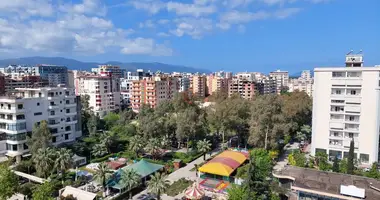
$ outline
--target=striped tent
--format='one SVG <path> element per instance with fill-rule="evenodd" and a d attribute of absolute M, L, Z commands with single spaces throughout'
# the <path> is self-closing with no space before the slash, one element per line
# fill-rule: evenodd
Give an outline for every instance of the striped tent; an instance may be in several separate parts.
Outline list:
<path fill-rule="evenodd" d="M 194 183 L 193 186 L 189 187 L 185 192 L 185 197 L 188 199 L 192 200 L 196 200 L 200 199 L 204 196 L 205 192 L 199 187 L 197 183 Z"/>
<path fill-rule="evenodd" d="M 231 151 L 227 150 L 218 155 L 214 158 L 199 168 L 199 171 L 205 173 L 217 175 L 224 176 L 228 177 L 229 176 L 242 164 L 246 161 L 248 157 L 248 153 L 235 151 Z"/>

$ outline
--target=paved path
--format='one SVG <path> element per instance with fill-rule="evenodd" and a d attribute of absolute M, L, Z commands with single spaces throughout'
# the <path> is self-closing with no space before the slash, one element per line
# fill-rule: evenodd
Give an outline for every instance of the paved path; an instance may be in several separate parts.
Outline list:
<path fill-rule="evenodd" d="M 274 171 L 281 171 L 288 163 L 288 155 L 293 151 L 291 150 L 298 149 L 299 147 L 299 143 L 297 142 L 292 143 L 294 144 L 287 145 L 283 148 L 285 149 L 284 154 L 281 155 L 278 161 L 274 167 L 273 168 Z"/>
<path fill-rule="evenodd" d="M 197 164 L 201 164 L 203 161 L 204 163 L 203 156 L 201 156 L 192 162 L 187 164 L 186 166 L 179 169 L 170 174 L 166 179 L 172 183 L 182 178 L 186 178 L 190 179 L 194 181 L 197 179 L 195 171 L 189 171 L 196 166 L 193 165 Z M 149 191 L 145 190 L 140 193 L 133 196 L 133 200 L 141 200 L 145 197 L 147 196 L 148 192 Z M 161 198 L 163 200 L 171 200 L 180 199 L 181 195 L 177 195 L 175 198 L 166 195 L 162 195 Z M 215 155 L 216 154 L 221 150 L 217 149 L 216 149 L 211 152 L 211 156 Z M 211 157 L 209 153 L 206 156 L 206 160 Z"/>

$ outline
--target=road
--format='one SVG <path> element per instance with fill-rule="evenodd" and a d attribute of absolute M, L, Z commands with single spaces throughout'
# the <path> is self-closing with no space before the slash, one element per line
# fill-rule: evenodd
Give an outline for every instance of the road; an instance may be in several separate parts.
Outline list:
<path fill-rule="evenodd" d="M 293 150 L 298 149 L 300 144 L 297 142 L 293 142 L 295 143 L 287 145 L 284 148 L 285 150 L 284 154 L 282 154 L 276 164 L 273 168 L 274 171 L 281 171 L 288 163 L 288 156 Z"/>

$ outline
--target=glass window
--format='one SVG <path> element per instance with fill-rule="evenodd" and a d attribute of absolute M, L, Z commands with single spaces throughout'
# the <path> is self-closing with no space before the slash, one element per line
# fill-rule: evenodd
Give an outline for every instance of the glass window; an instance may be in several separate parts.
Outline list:
<path fill-rule="evenodd" d="M 23 104 L 18 104 L 18 109 L 23 109 Z"/>
<path fill-rule="evenodd" d="M 360 154 L 360 162 L 365 163 L 369 163 L 369 155 L 367 154 Z"/>
<path fill-rule="evenodd" d="M 68 140 L 69 138 L 69 134 L 65 134 L 65 140 Z"/>
<path fill-rule="evenodd" d="M 42 112 L 38 112 L 33 114 L 35 115 L 33 116 L 37 116 L 42 115 Z"/>

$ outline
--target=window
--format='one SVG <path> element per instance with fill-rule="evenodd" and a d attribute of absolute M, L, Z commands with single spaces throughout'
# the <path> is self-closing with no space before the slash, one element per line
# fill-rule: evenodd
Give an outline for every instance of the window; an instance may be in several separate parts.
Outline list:
<path fill-rule="evenodd" d="M 50 115 L 55 115 L 55 111 L 50 111 Z"/>
<path fill-rule="evenodd" d="M 13 144 L 15 145 L 12 145 L 12 149 L 13 151 L 17 151 L 18 149 L 18 148 L 17 144 Z"/>
<path fill-rule="evenodd" d="M 51 129 L 50 130 L 51 134 L 53 134 L 58 133 L 58 129 L 57 128 L 53 128 Z"/>
<path fill-rule="evenodd" d="M 70 109 L 66 109 L 66 113 L 70 113 Z"/>
<path fill-rule="evenodd" d="M 367 154 L 360 154 L 360 162 L 365 163 L 369 163 L 369 155 Z"/>
<path fill-rule="evenodd" d="M 40 106 L 40 104 L 41 103 L 37 102 L 37 106 Z"/>
<path fill-rule="evenodd" d="M 334 93 L 340 95 L 341 94 L 341 90 L 336 90 L 336 93 Z"/>
<path fill-rule="evenodd" d="M 56 136 L 53 136 L 52 138 L 52 142 L 55 143 L 56 143 Z"/>
<path fill-rule="evenodd" d="M 23 149 L 25 150 L 29 149 L 26 143 L 23 144 Z"/>
<path fill-rule="evenodd" d="M 40 93 L 37 95 L 40 97 L 42 97 L 42 94 Z"/>
<path fill-rule="evenodd" d="M 68 140 L 69 138 L 69 134 L 65 134 L 65 140 Z"/>
<path fill-rule="evenodd" d="M 351 95 L 356 95 L 356 91 L 354 90 L 352 90 L 350 91 Z"/>
<path fill-rule="evenodd" d="M 60 95 L 62 95 L 62 92 L 59 92 Z"/>
<path fill-rule="evenodd" d="M 54 106 L 56 104 L 54 102 L 50 102 L 50 106 Z"/>
<path fill-rule="evenodd" d="M 71 126 L 66 126 L 65 129 L 65 131 L 71 131 Z"/>
<path fill-rule="evenodd" d="M 68 100 L 66 100 L 66 104 L 70 104 L 70 101 Z"/>

